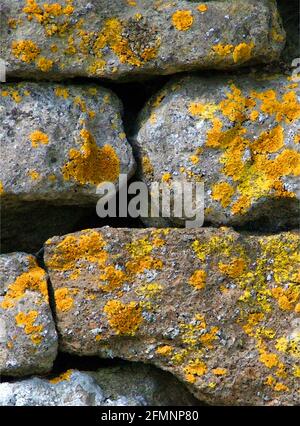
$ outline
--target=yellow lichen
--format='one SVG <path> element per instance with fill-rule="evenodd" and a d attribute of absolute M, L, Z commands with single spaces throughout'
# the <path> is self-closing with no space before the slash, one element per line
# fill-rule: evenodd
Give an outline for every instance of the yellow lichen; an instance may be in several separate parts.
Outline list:
<path fill-rule="evenodd" d="M 13 283 L 9 285 L 6 293 L 2 301 L 1 306 L 3 309 L 7 309 L 16 305 L 17 301 L 21 299 L 26 295 L 26 291 L 33 291 L 37 292 L 41 294 L 45 302 L 48 302 L 48 293 L 46 275 L 44 270 L 37 265 L 36 261 L 29 257 L 29 267 L 28 271 L 21 274 L 16 279 Z"/>
<path fill-rule="evenodd" d="M 212 47 L 212 48 L 218 55 L 223 57 L 231 54 L 234 48 L 234 46 L 230 44 L 226 45 L 220 43 Z"/>
<path fill-rule="evenodd" d="M 189 10 L 177 10 L 172 16 L 172 22 L 175 28 L 179 31 L 185 31 L 189 30 L 193 23 L 193 16 L 191 11 Z"/>
<path fill-rule="evenodd" d="M 13 41 L 12 44 L 12 52 L 14 56 L 24 62 L 29 63 L 30 63 L 35 60 L 38 55 L 40 54 L 40 50 L 36 44 L 33 41 L 29 40 L 20 40 L 18 41 Z"/>
<path fill-rule="evenodd" d="M 226 208 L 231 202 L 231 200 L 234 194 L 234 189 L 229 183 L 225 182 L 221 182 L 219 183 L 214 185 L 212 189 L 212 198 L 217 201 L 221 203 L 222 207 Z"/>
<path fill-rule="evenodd" d="M 64 373 L 63 373 L 57 377 L 54 378 L 48 381 L 52 384 L 56 384 L 59 383 L 63 381 L 69 381 L 71 377 L 73 371 L 71 369 L 69 370 L 68 370 Z"/>
<path fill-rule="evenodd" d="M 32 341 L 34 344 L 38 344 L 42 341 L 42 337 L 40 333 L 41 333 L 43 329 L 43 325 L 33 325 L 36 320 L 38 316 L 38 312 L 36 311 L 29 311 L 28 313 L 20 312 L 15 316 L 16 323 L 18 327 L 22 327 L 27 335 L 31 335 L 30 337 Z"/>
<path fill-rule="evenodd" d="M 106 267 L 105 267 L 102 274 L 99 277 L 100 281 L 104 281 L 105 283 L 106 284 L 101 284 L 100 283 L 99 288 L 105 292 L 110 292 L 121 287 L 124 283 L 126 280 L 126 274 L 122 271 L 118 269 L 111 265 L 110 265 Z"/>
<path fill-rule="evenodd" d="M 30 134 L 29 138 L 33 147 L 36 148 L 40 145 L 44 145 L 49 143 L 49 139 L 48 135 L 39 130 L 36 130 Z"/>
<path fill-rule="evenodd" d="M 168 356 L 172 354 L 170 353 L 172 353 L 174 349 L 173 347 L 168 345 L 163 345 L 165 346 L 161 346 L 156 349 L 156 353 L 159 355 L 164 356 Z"/>
<path fill-rule="evenodd" d="M 206 282 L 206 277 L 207 275 L 205 270 L 196 270 L 189 279 L 188 282 L 188 283 L 194 287 L 199 290 L 205 288 Z"/>
<path fill-rule="evenodd" d="M 227 373 L 227 369 L 225 368 L 216 368 L 212 370 L 212 373 L 217 376 L 219 376 L 226 375 Z"/>
<path fill-rule="evenodd" d="M 67 180 L 73 179 L 82 184 L 88 183 L 97 185 L 100 183 L 108 181 L 113 182 L 117 180 L 120 172 L 120 161 L 113 147 L 107 144 L 102 147 L 98 147 L 92 134 L 84 128 L 80 133 L 83 144 L 79 151 L 73 148 L 69 152 L 69 156 L 70 160 L 64 165 L 62 171 L 64 179 Z"/>
<path fill-rule="evenodd" d="M 60 97 L 64 97 L 62 98 L 67 99 L 69 96 L 69 92 L 67 88 L 63 87 L 56 87 L 54 91 L 55 91 L 56 96 Z"/>
<path fill-rule="evenodd" d="M 71 291 L 67 288 L 58 288 L 60 289 L 56 289 L 54 294 L 55 300 L 56 309 L 59 311 L 64 312 L 68 311 L 73 307 L 74 301 L 73 297 L 70 295 L 72 295 L 72 291 Z"/>
<path fill-rule="evenodd" d="M 235 63 L 240 62 L 244 62 L 248 61 L 251 57 L 251 54 L 254 47 L 254 43 L 252 42 L 248 43 L 241 43 L 237 46 L 234 49 L 233 54 L 233 58 Z"/>
<path fill-rule="evenodd" d="M 56 246 L 53 254 L 48 261 L 48 266 L 54 270 L 63 271 L 71 271 L 76 268 L 78 262 L 96 263 L 100 268 L 104 267 L 108 257 L 108 253 L 104 249 L 106 245 L 100 233 L 91 230 L 87 230 L 78 237 L 71 235 L 67 236 Z"/>
<path fill-rule="evenodd" d="M 28 174 L 32 180 L 38 180 L 40 178 L 40 174 L 35 170 L 29 170 Z"/>
<path fill-rule="evenodd" d="M 231 278 L 236 278 L 242 275 L 242 274 L 245 270 L 246 266 L 245 260 L 242 258 L 233 258 L 229 264 L 225 264 L 221 262 L 219 262 L 218 266 L 220 271 L 224 274 L 227 275 Z"/>
<path fill-rule="evenodd" d="M 168 172 L 169 173 L 164 173 L 162 176 L 162 182 L 166 182 L 166 183 L 170 182 L 170 181 L 172 177 L 170 173 Z"/>
<path fill-rule="evenodd" d="M 104 313 L 106 314 L 109 324 L 117 335 L 129 335 L 133 336 L 141 325 L 143 321 L 142 312 L 140 307 L 138 303 L 134 302 L 130 302 L 126 304 L 116 300 L 108 301 L 104 307 Z"/>
<path fill-rule="evenodd" d="M 53 66 L 53 61 L 42 56 L 37 59 L 36 63 L 39 69 L 43 72 L 47 72 L 51 70 Z"/>
<path fill-rule="evenodd" d="M 198 360 L 189 363 L 184 369 L 184 371 L 186 375 L 186 380 L 192 383 L 196 382 L 196 377 L 200 377 L 204 375 L 207 371 L 207 367 L 203 360 L 197 359 Z"/>
<path fill-rule="evenodd" d="M 197 6 L 197 10 L 202 13 L 206 12 L 208 10 L 208 6 L 205 4 L 201 4 Z"/>

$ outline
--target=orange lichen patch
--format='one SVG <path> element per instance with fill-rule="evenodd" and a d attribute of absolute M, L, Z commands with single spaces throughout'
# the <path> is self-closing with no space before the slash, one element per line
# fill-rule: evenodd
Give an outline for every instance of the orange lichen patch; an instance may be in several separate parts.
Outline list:
<path fill-rule="evenodd" d="M 254 43 L 252 42 L 248 43 L 242 43 L 235 47 L 233 53 L 233 58 L 235 63 L 240 62 L 244 62 L 248 61 L 251 57 L 251 54 L 254 47 Z"/>
<path fill-rule="evenodd" d="M 172 16 L 172 22 L 174 27 L 179 31 L 186 31 L 190 29 L 193 23 L 193 16 L 191 11 L 189 10 L 177 10 Z"/>
<path fill-rule="evenodd" d="M 300 134 L 297 134 L 294 138 L 294 142 L 295 144 L 299 144 L 300 142 Z"/>
<path fill-rule="evenodd" d="M 212 48 L 218 55 L 224 57 L 222 56 L 227 56 L 231 54 L 233 52 L 234 46 L 230 44 L 226 45 L 220 43 L 212 47 Z"/>
<path fill-rule="evenodd" d="M 231 278 L 236 278 L 242 275 L 246 268 L 246 263 L 244 259 L 242 258 L 233 258 L 229 264 L 225 264 L 221 262 L 219 262 L 218 266 L 220 271 Z"/>
<path fill-rule="evenodd" d="M 38 55 L 40 54 L 40 50 L 36 44 L 33 41 L 29 40 L 20 40 L 18 41 L 13 41 L 12 44 L 12 52 L 14 56 L 24 62 L 29 63 L 30 63 L 35 60 Z"/>
<path fill-rule="evenodd" d="M 48 266 L 54 270 L 63 271 L 76 269 L 78 262 L 96 263 L 100 268 L 103 268 L 108 258 L 108 254 L 104 249 L 106 245 L 100 233 L 88 229 L 86 232 L 77 237 L 73 235 L 66 236 L 55 248 L 54 254 L 52 256 L 48 261 Z"/>
<path fill-rule="evenodd" d="M 299 378 L 300 378 L 300 366 L 294 365 L 294 371 L 293 373 L 294 377 Z"/>
<path fill-rule="evenodd" d="M 64 97 L 62 98 L 67 99 L 69 96 L 69 92 L 67 88 L 63 87 L 57 87 L 53 90 L 55 91 L 55 95 L 59 97 Z"/>
<path fill-rule="evenodd" d="M 272 289 L 272 296 L 277 300 L 279 308 L 286 311 L 290 311 L 294 310 L 296 304 L 300 298 L 300 283 L 299 283 L 295 285 L 290 285 L 289 289 L 284 289 L 280 287 L 276 287 Z"/>
<path fill-rule="evenodd" d="M 162 176 L 161 180 L 163 181 L 161 182 L 166 182 L 166 183 L 170 182 L 170 181 L 172 177 L 172 175 L 168 172 L 169 173 L 164 173 Z"/>
<path fill-rule="evenodd" d="M 41 325 L 33 325 L 36 320 L 38 316 L 38 312 L 36 311 L 29 311 L 28 313 L 20 312 L 15 316 L 16 323 L 18 327 L 22 327 L 27 335 L 31 335 L 31 339 L 34 344 L 40 344 L 42 340 L 42 336 L 39 334 L 43 331 L 43 326 Z"/>
<path fill-rule="evenodd" d="M 60 289 L 56 289 L 54 294 L 55 300 L 55 304 L 58 311 L 64 312 L 68 311 L 72 308 L 74 304 L 74 300 L 72 296 L 73 293 L 71 289 L 65 288 L 58 288 Z"/>
<path fill-rule="evenodd" d="M 127 278 L 125 273 L 111 265 L 105 267 L 102 274 L 99 277 L 100 281 L 104 281 L 106 283 L 104 284 L 99 285 L 99 288 L 105 292 L 110 292 L 121 287 L 123 285 Z"/>
<path fill-rule="evenodd" d="M 163 268 L 163 262 L 159 259 L 157 259 L 150 255 L 153 249 L 161 245 L 161 239 L 159 239 L 159 244 L 157 244 L 158 240 L 157 236 L 154 232 L 152 235 L 152 242 L 146 237 L 136 240 L 126 246 L 127 249 L 131 256 L 131 260 L 126 263 L 126 268 L 129 273 L 138 274 L 142 273 L 146 270 L 150 270 L 153 269 L 158 270 Z"/>
<path fill-rule="evenodd" d="M 189 279 L 188 282 L 188 283 L 194 287 L 199 290 L 202 289 L 204 289 L 206 284 L 206 279 L 207 275 L 205 270 L 196 270 Z"/>
<path fill-rule="evenodd" d="M 212 370 L 212 373 L 217 376 L 222 376 L 227 374 L 228 370 L 225 368 L 216 368 Z"/>
<path fill-rule="evenodd" d="M 54 378 L 48 381 L 52 384 L 56 384 L 59 383 L 63 381 L 69 381 L 71 377 L 73 370 L 70 369 L 63 373 L 57 377 Z"/>
<path fill-rule="evenodd" d="M 296 91 L 290 91 L 283 94 L 281 101 L 277 99 L 277 93 L 273 90 L 269 90 L 267 91 L 258 93 L 257 91 L 252 93 L 253 98 L 254 96 L 262 102 L 260 108 L 263 113 L 271 115 L 275 115 L 276 120 L 279 122 L 284 120 L 286 123 L 290 123 L 300 118 L 300 105 L 297 99 Z"/>
<path fill-rule="evenodd" d="M 160 259 L 156 259 L 151 256 L 144 256 L 144 257 L 131 260 L 126 263 L 126 269 L 127 269 L 129 273 L 139 274 L 144 272 L 146 270 L 158 270 L 162 269 L 163 265 L 163 263 Z"/>
<path fill-rule="evenodd" d="M 255 110 L 251 112 L 249 116 L 250 120 L 252 121 L 256 121 L 259 116 L 259 112 Z"/>
<path fill-rule="evenodd" d="M 213 344 L 217 338 L 217 333 L 219 332 L 219 328 L 214 326 L 210 328 L 210 331 L 206 332 L 200 336 L 199 340 L 206 348 L 211 349 L 213 348 Z"/>
<path fill-rule="evenodd" d="M 279 42 L 283 42 L 285 39 L 285 37 L 281 34 L 277 32 L 275 28 L 272 28 L 271 32 L 271 36 L 274 41 Z"/>
<path fill-rule="evenodd" d="M 8 20 L 8 24 L 11 29 L 16 29 L 19 22 L 18 20 L 13 18 L 9 18 Z"/>
<path fill-rule="evenodd" d="M 269 353 L 262 349 L 261 351 L 260 349 L 260 355 L 259 359 L 266 367 L 271 368 L 275 367 L 278 365 L 279 361 L 279 359 L 277 355 L 273 353 Z"/>
<path fill-rule="evenodd" d="M 105 63 L 102 59 L 102 51 L 107 45 L 117 56 L 121 63 L 125 63 L 139 67 L 144 63 L 156 57 L 158 48 L 160 44 L 160 42 L 158 38 L 153 46 L 141 47 L 135 51 L 131 48 L 128 40 L 122 35 L 123 31 L 123 27 L 121 21 L 115 18 L 111 18 L 106 21 L 103 29 L 99 34 L 93 45 L 93 50 L 96 57 L 100 60 L 102 69 L 105 65 Z"/>
<path fill-rule="evenodd" d="M 192 383 L 196 382 L 196 377 L 200 377 L 204 375 L 207 371 L 207 367 L 203 360 L 199 360 L 201 359 L 197 359 L 194 361 L 189 363 L 184 369 L 186 380 Z"/>
<path fill-rule="evenodd" d="M 193 116 L 197 116 L 201 118 L 208 119 L 213 119 L 216 111 L 219 109 L 219 106 L 215 104 L 211 103 L 206 103 L 204 104 L 200 102 L 193 102 L 189 104 L 189 111 Z"/>
<path fill-rule="evenodd" d="M 225 182 L 221 182 L 217 184 L 215 184 L 212 188 L 212 198 L 217 201 L 221 203 L 222 207 L 226 208 L 231 202 L 231 200 L 234 194 L 234 189 L 229 183 Z"/>
<path fill-rule="evenodd" d="M 189 159 L 192 163 L 193 164 L 195 165 L 199 163 L 199 161 L 200 161 L 198 156 L 196 155 L 191 155 L 189 158 Z"/>
<path fill-rule="evenodd" d="M 252 108 L 256 106 L 256 102 L 251 98 L 243 96 L 242 91 L 233 84 L 230 86 L 231 92 L 226 92 L 226 99 L 220 102 L 219 106 L 221 111 L 224 116 L 229 118 L 231 121 L 240 122 L 246 119 L 247 113 L 247 108 Z"/>
<path fill-rule="evenodd" d="M 40 174 L 35 170 L 29 170 L 28 174 L 32 180 L 38 180 L 40 178 Z"/>
<path fill-rule="evenodd" d="M 39 293 L 43 296 L 43 300 L 48 303 L 48 295 L 47 282 L 46 278 L 45 271 L 37 265 L 36 261 L 30 258 L 30 266 L 28 272 L 25 272 L 18 276 L 14 282 L 9 285 L 6 293 L 2 301 L 1 306 L 3 309 L 7 309 L 16 305 L 17 301 L 21 299 L 26 295 L 26 291 L 34 291 Z"/>
<path fill-rule="evenodd" d="M 120 172 L 120 161 L 113 147 L 107 144 L 99 148 L 92 134 L 84 128 L 80 133 L 83 144 L 80 151 L 73 148 L 69 151 L 70 160 L 64 165 L 62 171 L 64 179 L 67 180 L 73 179 L 82 184 L 90 183 L 96 185 L 106 181 L 113 182 L 117 180 Z"/>
<path fill-rule="evenodd" d="M 154 298 L 161 293 L 161 292 L 163 288 L 159 283 L 152 282 L 154 283 L 151 283 L 145 284 L 136 289 L 136 292 L 137 294 L 149 299 Z"/>
<path fill-rule="evenodd" d="M 152 174 L 154 172 L 154 168 L 149 157 L 147 156 L 143 156 L 142 161 L 143 173 L 146 174 Z"/>
<path fill-rule="evenodd" d="M 104 307 L 104 311 L 107 316 L 109 324 L 115 332 L 119 335 L 129 335 L 133 336 L 143 322 L 142 311 L 138 303 L 132 302 L 126 304 L 116 300 L 108 301 Z"/>
<path fill-rule="evenodd" d="M 260 107 L 263 113 L 275 113 L 273 108 L 275 102 L 280 112 L 278 119 L 293 120 L 297 115 L 297 108 L 292 95 L 284 96 L 285 104 L 276 100 L 276 93 L 271 91 L 260 94 L 253 92 L 250 97 L 245 97 L 237 87 L 232 84 L 231 92 L 226 94 L 226 98 L 218 106 L 224 116 L 238 124 L 228 130 L 222 131 L 223 124 L 220 118 L 212 118 L 212 128 L 207 131 L 206 147 L 223 150 L 219 160 L 223 167 L 222 172 L 235 181 L 239 181 L 237 188 L 237 193 L 239 197 L 233 205 L 231 210 L 233 214 L 245 214 L 250 207 L 253 201 L 265 196 L 282 197 L 295 197 L 294 193 L 286 191 L 280 178 L 291 175 L 298 176 L 300 172 L 299 154 L 290 149 L 279 152 L 284 146 L 284 132 L 282 126 L 277 126 L 269 131 L 262 132 L 258 139 L 253 142 L 246 137 L 246 129 L 241 126 L 242 122 L 251 116 L 251 108 Z M 247 149 L 251 155 L 248 160 L 242 160 Z M 272 159 L 268 158 L 268 154 L 280 152 L 278 156 Z M 287 108 L 287 98 L 290 102 Z M 260 100 L 262 105 L 257 105 Z"/>
<path fill-rule="evenodd" d="M 26 5 L 23 9 L 23 11 L 27 16 L 27 18 L 30 22 L 34 19 L 40 24 L 44 26 L 46 36 L 51 36 L 55 34 L 61 35 L 65 33 L 69 26 L 69 16 L 74 12 L 74 8 L 69 0 L 66 1 L 67 4 L 64 8 L 60 3 L 55 3 L 51 4 L 45 3 L 41 6 L 38 5 L 35 0 L 27 0 Z M 57 19 L 61 17 L 65 18 L 59 20 Z"/>
<path fill-rule="evenodd" d="M 40 145 L 45 145 L 49 143 L 49 139 L 48 135 L 39 130 L 36 130 L 29 135 L 29 138 L 33 147 L 36 148 Z"/>
<path fill-rule="evenodd" d="M 206 12 L 208 10 L 208 6 L 205 4 L 201 4 L 197 6 L 197 10 L 202 13 Z"/>
<path fill-rule="evenodd" d="M 36 64 L 41 71 L 46 72 L 50 71 L 52 69 L 53 65 L 53 61 L 42 56 L 37 59 Z"/>
<path fill-rule="evenodd" d="M 174 350 L 174 348 L 173 347 L 168 345 L 163 345 L 165 346 L 161 346 L 156 349 L 156 353 L 159 355 L 163 356 L 167 356 L 171 355 Z"/>
<path fill-rule="evenodd" d="M 3 195 L 5 191 L 4 192 L 4 187 L 2 182 L 0 180 L 0 195 Z"/>

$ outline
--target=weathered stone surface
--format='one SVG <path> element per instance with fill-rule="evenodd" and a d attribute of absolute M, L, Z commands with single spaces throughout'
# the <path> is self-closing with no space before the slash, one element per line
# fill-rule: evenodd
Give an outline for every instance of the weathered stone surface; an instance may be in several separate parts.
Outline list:
<path fill-rule="evenodd" d="M 15 376 L 24 376 L 30 374 L 46 373 L 51 370 L 52 365 L 57 353 L 57 335 L 48 300 L 47 276 L 44 270 L 38 266 L 34 257 L 25 253 L 12 253 L 0 256 L 0 268 L 1 272 L 0 285 L 0 375 Z"/>
<path fill-rule="evenodd" d="M 300 296 L 297 268 L 299 260 L 299 235 L 292 233 L 264 236 L 253 236 L 234 232 L 228 228 L 191 230 L 175 229 L 158 230 L 150 229 L 116 229 L 105 227 L 98 230 L 90 230 L 51 239 L 45 244 L 45 260 L 54 292 L 58 329 L 61 337 L 60 346 L 62 351 L 80 355 L 96 355 L 109 358 L 120 357 L 128 360 L 148 362 L 169 371 L 188 384 L 189 388 L 199 400 L 210 403 L 228 404 L 279 405 L 299 404 Z"/>
<path fill-rule="evenodd" d="M 230 68 L 261 62 L 268 63 L 277 60 L 285 43 L 285 36 L 275 2 L 271 0 L 239 0 L 196 2 L 177 0 L 168 3 L 152 0 L 127 1 L 93 0 L 89 2 L 79 0 L 54 2 L 50 1 L 46 4 L 37 0 L 4 0 L 1 5 L 0 13 L 3 24 L 1 39 L 0 55 L 7 63 L 7 75 L 29 78 L 60 78 L 82 76 L 116 79 L 125 78 L 133 78 L 139 75 L 168 74 L 186 70 L 209 68 L 219 69 Z"/>
<path fill-rule="evenodd" d="M 0 175 L 2 198 L 2 205 L 7 206 L 15 205 L 17 201 L 38 201 L 43 200 L 58 204 L 84 204 L 97 199 L 96 192 L 97 184 L 106 181 L 117 181 L 119 173 L 133 174 L 134 162 L 131 149 L 126 140 L 121 118 L 122 108 L 120 101 L 110 90 L 94 85 L 54 85 L 47 83 L 21 83 L 17 84 L 2 84 L 0 88 L 0 134 L 1 152 Z"/>
<path fill-rule="evenodd" d="M 31 406 L 56 406 L 60 405 L 87 406 L 147 406 L 198 405 L 199 403 L 174 377 L 150 366 L 136 364 L 101 369 L 95 372 L 81 372 L 74 370 L 69 370 L 59 376 L 49 380 L 34 378 L 13 383 L 0 383 L 0 406 L 18 406 L 22 405 Z"/>
<path fill-rule="evenodd" d="M 297 192 L 300 172 L 299 131 L 300 108 L 297 84 L 289 77 L 282 75 L 266 76 L 255 74 L 251 76 L 216 76 L 209 78 L 189 76 L 173 80 L 160 91 L 155 98 L 151 99 L 142 112 L 132 142 L 139 158 L 140 172 L 148 186 L 155 181 L 170 183 L 182 179 L 194 182 L 204 182 L 205 198 L 205 222 L 217 225 L 223 224 L 237 226 L 245 225 L 250 222 L 256 226 L 272 227 L 279 230 L 286 226 L 299 226 L 299 192 Z M 183 220 L 172 219 L 176 223 L 181 224 Z"/>

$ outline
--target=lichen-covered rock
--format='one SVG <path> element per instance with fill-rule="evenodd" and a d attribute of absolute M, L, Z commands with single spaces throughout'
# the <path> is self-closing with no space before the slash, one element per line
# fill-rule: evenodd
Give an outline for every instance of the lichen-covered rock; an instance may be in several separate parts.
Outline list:
<path fill-rule="evenodd" d="M 219 69 L 230 68 L 261 62 L 268 63 L 278 59 L 285 42 L 285 36 L 274 0 L 239 0 L 194 2 L 183 0 L 168 2 L 153 0 L 121 0 L 117 1 L 105 0 L 99 1 L 66 0 L 43 2 L 39 0 L 3 0 L 0 10 L 2 26 L 0 55 L 7 63 L 7 75 L 29 78 L 60 78 L 82 76 L 116 79 L 125 78 L 133 78 L 138 75 L 169 74 L 185 70 L 209 68 Z"/>
<path fill-rule="evenodd" d="M 37 378 L 33 378 L 13 383 L 0 383 L 0 406 L 88 406 L 169 406 L 184 405 L 189 406 L 199 404 L 195 398 L 173 377 L 150 366 L 135 363 L 116 367 L 102 368 L 94 372 L 81 372 L 74 370 L 69 370 L 62 374 L 49 380 Z"/>
<path fill-rule="evenodd" d="M 12 253 L 0 256 L 0 269 L 1 273 L 0 282 L 0 375 L 15 376 L 22 376 L 33 374 L 45 373 L 51 370 L 53 362 L 57 353 L 57 335 L 48 300 L 47 275 L 43 269 L 38 266 L 35 258 L 25 253 Z"/>
<path fill-rule="evenodd" d="M 89 230 L 50 239 L 45 246 L 45 259 L 54 293 L 58 329 L 61 337 L 61 351 L 80 355 L 97 355 L 103 357 L 118 357 L 129 360 L 147 362 L 169 371 L 188 384 L 189 388 L 199 400 L 210 403 L 228 404 L 279 405 L 299 404 L 300 290 L 297 266 L 299 262 L 299 235 L 293 232 L 266 236 L 253 236 L 234 232 L 228 228 L 191 230 L 175 229 L 117 229 L 106 227 L 98 230 Z"/>
<path fill-rule="evenodd" d="M 34 201 L 42 200 L 63 204 L 82 204 L 96 199 L 96 186 L 104 181 L 116 182 L 120 173 L 133 174 L 134 162 L 130 146 L 126 141 L 121 118 L 122 109 L 120 101 L 110 90 L 98 86 L 70 85 L 54 85 L 47 83 L 22 83 L 18 84 L 2 84 L 0 88 L 0 135 L 1 151 L 6 154 L 1 156 L 0 174 L 2 202 L 5 206 L 21 200 Z"/>
<path fill-rule="evenodd" d="M 291 78 L 283 75 L 215 76 L 208 78 L 189 76 L 173 80 L 158 93 L 156 97 L 150 100 L 142 112 L 132 142 L 139 158 L 140 172 L 148 186 L 155 181 L 170 183 L 176 180 L 187 180 L 193 182 L 204 182 L 205 198 L 205 219 L 207 223 L 240 226 L 251 222 L 253 226 L 258 227 L 262 224 L 278 229 L 287 226 L 298 226 L 299 214 L 299 192 L 297 192 L 300 172 L 299 133 L 300 104 L 298 86 Z M 181 224 L 184 217 L 172 221 Z"/>

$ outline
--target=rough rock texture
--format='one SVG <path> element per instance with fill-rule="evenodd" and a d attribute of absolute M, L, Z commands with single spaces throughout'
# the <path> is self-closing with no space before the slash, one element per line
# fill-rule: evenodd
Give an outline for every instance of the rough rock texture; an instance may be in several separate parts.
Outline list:
<path fill-rule="evenodd" d="M 300 290 L 297 268 L 299 261 L 299 235 L 292 233 L 264 236 L 253 236 L 234 232 L 228 228 L 189 230 L 176 229 L 154 230 L 115 229 L 106 227 L 98 230 L 88 230 L 49 240 L 45 246 L 45 261 L 53 288 L 61 351 L 79 355 L 97 355 L 110 358 L 115 357 L 150 363 L 169 371 L 188 384 L 189 388 L 199 400 L 210 403 L 229 404 L 278 405 L 299 404 Z"/>
<path fill-rule="evenodd" d="M 208 78 L 190 76 L 172 80 L 155 97 L 150 100 L 142 112 L 132 142 L 139 159 L 141 176 L 149 187 L 154 180 L 169 184 L 177 180 L 187 180 L 193 182 L 204 182 L 205 198 L 205 219 L 207 223 L 241 226 L 250 222 L 257 227 L 271 227 L 277 229 L 287 226 L 299 226 L 299 195 L 297 191 L 300 172 L 299 129 L 300 107 L 297 84 L 289 77 L 282 75 L 267 75 L 255 74 L 236 76 L 215 76 Z M 182 220 L 173 219 L 175 223 L 181 224 Z"/>
<path fill-rule="evenodd" d="M 133 174 L 134 161 L 130 147 L 126 140 L 121 118 L 122 108 L 120 101 L 110 90 L 94 85 L 54 85 L 47 83 L 21 83 L 17 84 L 2 84 L 0 88 L 0 139 L 2 155 L 0 166 L 1 170 L 0 179 L 3 206 L 15 205 L 17 201 L 38 201 L 43 200 L 58 204 L 83 204 L 96 199 L 96 186 L 103 181 L 116 182 L 120 173 Z"/>
<path fill-rule="evenodd" d="M 47 4 L 37 0 L 3 0 L 0 10 L 3 25 L 1 40 L 0 55 L 7 63 L 7 75 L 25 78 L 51 78 L 55 79 L 78 76 L 108 78 L 112 79 L 133 78 L 139 75 L 167 74 L 196 68 L 217 69 L 231 68 L 260 62 L 269 63 L 279 58 L 282 49 L 285 43 L 285 36 L 274 0 L 237 0 L 197 2 L 177 0 L 168 3 L 155 0 L 85 1 L 80 0 L 50 1 Z"/>
<path fill-rule="evenodd" d="M 25 253 L 12 253 L 0 256 L 0 269 L 1 273 L 0 282 L 0 375 L 15 376 L 25 376 L 29 374 L 45 373 L 51 370 L 53 362 L 57 353 L 57 335 L 48 300 L 47 276 L 44 270 L 38 266 L 35 258 Z"/>
<path fill-rule="evenodd" d="M 146 406 L 151 405 L 158 406 L 199 405 L 198 401 L 173 377 L 152 367 L 139 364 L 132 364 L 119 367 L 103 368 L 95 372 L 81 372 L 74 370 L 69 370 L 57 377 L 48 380 L 35 378 L 13 383 L 0 383 L 0 406 L 18 406 L 22 405 L 31 406 L 71 406 Z"/>

